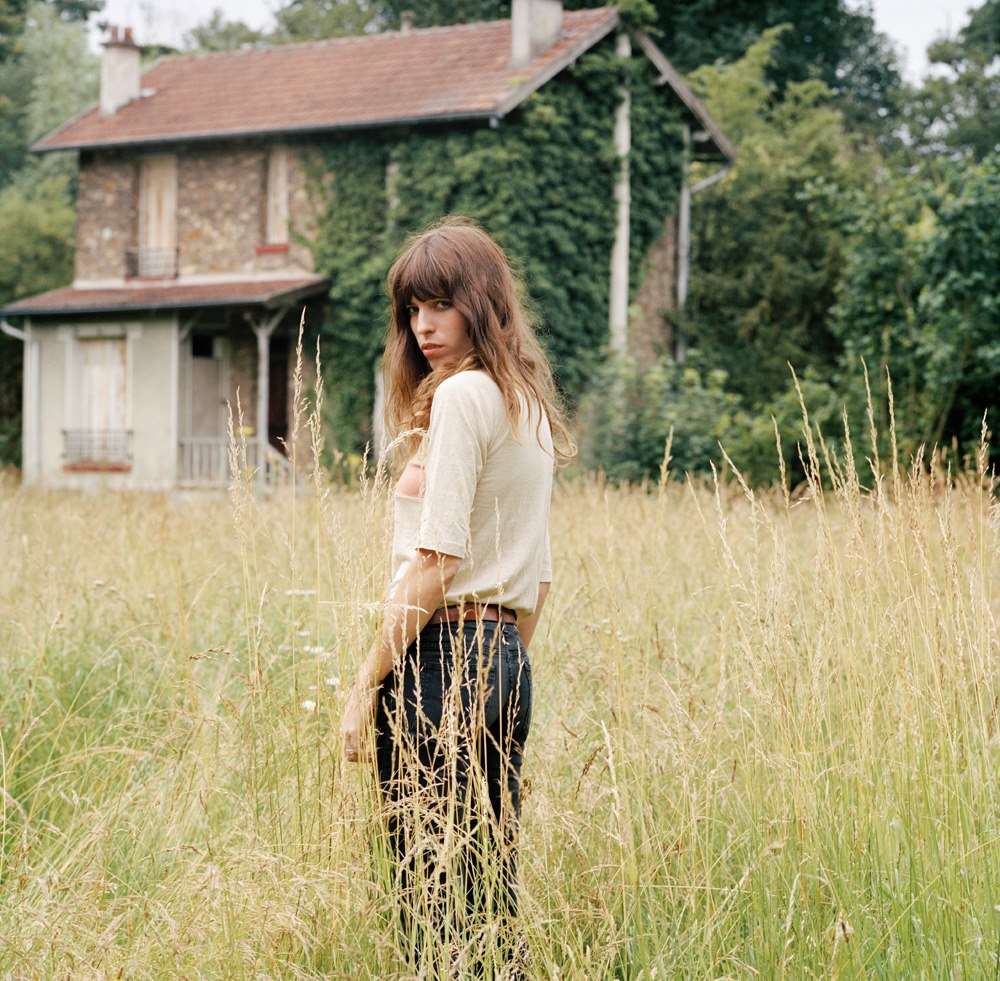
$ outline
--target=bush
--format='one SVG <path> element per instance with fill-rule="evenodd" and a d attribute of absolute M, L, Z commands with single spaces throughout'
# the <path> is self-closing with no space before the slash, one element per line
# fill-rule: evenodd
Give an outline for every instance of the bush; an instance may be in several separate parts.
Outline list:
<path fill-rule="evenodd" d="M 710 471 L 712 461 L 722 459 L 718 443 L 730 431 L 735 416 L 741 412 L 739 397 L 725 390 L 726 373 L 717 370 L 703 374 L 695 361 L 681 366 L 664 356 L 647 368 L 628 358 L 611 359 L 600 373 L 582 402 L 580 412 L 580 463 L 587 469 L 602 469 L 612 481 L 639 481 L 660 476 L 668 440 L 670 444 L 670 471 L 680 474 Z"/>

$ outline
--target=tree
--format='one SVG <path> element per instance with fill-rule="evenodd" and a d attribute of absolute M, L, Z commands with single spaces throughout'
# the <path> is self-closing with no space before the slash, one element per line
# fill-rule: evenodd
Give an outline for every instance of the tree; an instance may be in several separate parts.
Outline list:
<path fill-rule="evenodd" d="M 898 109 L 898 93 L 901 85 L 897 57 L 888 38 L 875 31 L 870 2 L 851 10 L 843 0 L 655 0 L 660 41 L 668 56 L 682 73 L 720 61 L 730 63 L 740 59 L 765 30 L 782 25 L 790 26 L 776 44 L 767 74 L 779 99 L 787 84 L 818 78 L 824 82 L 851 123 L 867 125 L 867 121 L 895 114 Z"/>
<path fill-rule="evenodd" d="M 292 0 L 287 5 L 278 9 L 275 14 L 277 26 L 271 38 L 278 43 L 293 41 L 320 40 L 332 37 L 358 35 L 381 26 L 381 14 L 379 4 L 373 0 Z"/>
<path fill-rule="evenodd" d="M 913 454 L 919 445 L 943 445 L 955 439 L 965 448 L 977 443 L 984 411 L 992 421 L 1000 414 L 1000 348 L 995 331 L 1000 318 L 1000 162 L 994 159 L 979 164 L 961 160 L 944 166 L 944 177 L 937 179 L 908 175 L 891 178 L 875 191 L 858 196 L 854 206 L 857 216 L 832 324 L 844 346 L 843 378 L 857 372 L 857 358 L 864 357 L 881 396 L 886 372 L 891 376 L 895 398 L 896 422 L 904 452 Z"/>
<path fill-rule="evenodd" d="M 64 155 L 51 155 L 40 160 L 28 157 L 27 146 L 32 142 L 97 98 L 97 58 L 89 50 L 79 14 L 87 5 L 33 3 L 24 15 L 16 60 L 0 63 L 0 82 L 17 79 L 15 114 L 8 112 L 6 118 L 17 122 L 9 131 L 0 126 L 0 199 L 0 304 L 65 284 L 72 278 L 75 216 L 73 198 L 75 182 L 75 162 Z M 14 462 L 19 452 L 21 346 L 5 337 L 0 358 L 0 462 Z M 5 96 L 12 91 L 2 84 Z"/>
<path fill-rule="evenodd" d="M 405 11 L 412 11 L 414 15 L 414 26 L 421 27 L 500 19 L 510 16 L 510 0 L 425 0 L 418 4 L 410 0 L 386 0 L 380 6 L 387 25 L 393 28 L 398 27 L 401 14 Z"/>
<path fill-rule="evenodd" d="M 262 43 L 267 39 L 267 34 L 249 27 L 243 21 L 226 19 L 224 12 L 221 8 L 214 8 L 208 20 L 187 32 L 183 38 L 185 48 L 213 52 L 235 50 L 247 45 Z"/>
<path fill-rule="evenodd" d="M 997 69 L 1000 61 L 1000 0 L 988 0 L 982 6 L 972 11 L 969 22 L 954 39 L 939 39 L 927 49 L 931 63 L 947 67 L 949 74 L 943 77 L 928 77 L 911 96 L 906 110 L 906 124 L 918 151 L 925 155 L 970 155 L 979 161 L 1000 150 L 1000 73 Z"/>
<path fill-rule="evenodd" d="M 709 368 L 725 370 L 732 388 L 758 407 L 787 386 L 789 361 L 800 371 L 809 366 L 833 366 L 840 346 L 826 324 L 841 266 L 842 232 L 831 218 L 826 188 L 858 186 L 871 166 L 866 158 L 853 154 L 840 112 L 829 104 L 829 90 L 818 80 L 789 83 L 780 101 L 766 73 L 782 32 L 772 28 L 735 64 L 702 68 L 691 75 L 693 85 L 703 95 L 710 111 L 740 146 L 734 175 L 694 199 L 694 266 L 687 324 L 681 325 Z"/>

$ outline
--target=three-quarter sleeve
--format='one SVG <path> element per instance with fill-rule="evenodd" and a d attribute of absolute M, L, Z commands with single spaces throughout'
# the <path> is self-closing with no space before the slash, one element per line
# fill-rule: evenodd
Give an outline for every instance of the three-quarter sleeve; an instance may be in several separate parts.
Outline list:
<path fill-rule="evenodd" d="M 424 475 L 425 481 L 417 544 L 420 548 L 464 558 L 469 555 L 472 512 L 477 488 L 495 423 L 488 409 L 470 389 L 468 373 L 461 373 L 443 381 L 434 395 L 425 447 Z"/>

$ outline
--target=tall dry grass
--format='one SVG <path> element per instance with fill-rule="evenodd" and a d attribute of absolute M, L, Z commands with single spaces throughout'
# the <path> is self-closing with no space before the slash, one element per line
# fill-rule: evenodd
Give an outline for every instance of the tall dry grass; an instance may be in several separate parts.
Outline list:
<path fill-rule="evenodd" d="M 998 966 L 1000 875 L 998 609 L 1000 517 L 983 469 L 953 476 L 922 464 L 860 484 L 849 461 L 826 459 L 821 441 L 805 448 L 810 480 L 794 494 L 751 492 L 737 482 L 615 489 L 592 478 L 558 487 L 552 527 L 557 581 L 532 652 L 537 700 L 526 764 L 521 855 L 524 923 L 536 978 L 810 977 L 994 977 Z M 341 761 L 338 730 L 341 695 L 373 634 L 388 533 L 387 493 L 378 480 L 351 491 L 319 483 L 261 501 L 242 483 L 228 497 L 87 496 L 24 490 L 7 480 L 0 498 L 0 975 L 31 978 L 396 977 L 408 970 L 395 936 L 395 897 L 373 849 L 372 776 Z"/>

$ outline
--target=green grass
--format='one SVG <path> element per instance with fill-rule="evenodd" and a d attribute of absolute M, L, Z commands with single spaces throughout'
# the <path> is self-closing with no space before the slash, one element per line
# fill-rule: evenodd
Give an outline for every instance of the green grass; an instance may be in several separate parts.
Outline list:
<path fill-rule="evenodd" d="M 898 473 L 867 489 L 814 459 L 811 483 L 794 496 L 746 493 L 737 483 L 614 489 L 593 478 L 557 488 L 552 531 L 557 581 L 532 651 L 537 701 L 527 756 L 522 847 L 523 917 L 537 978 L 996 977 L 1000 934 L 1000 793 L 998 789 L 1000 515 L 983 474 Z M 372 852 L 373 811 L 371 775 L 341 761 L 338 730 L 341 694 L 374 633 L 385 568 L 389 516 L 384 486 L 297 492 L 259 503 L 240 487 L 230 497 L 88 496 L 22 490 L 8 479 L 0 491 L 0 976 L 31 977 L 398 977 L 405 972 L 394 936 L 394 897 Z"/>

